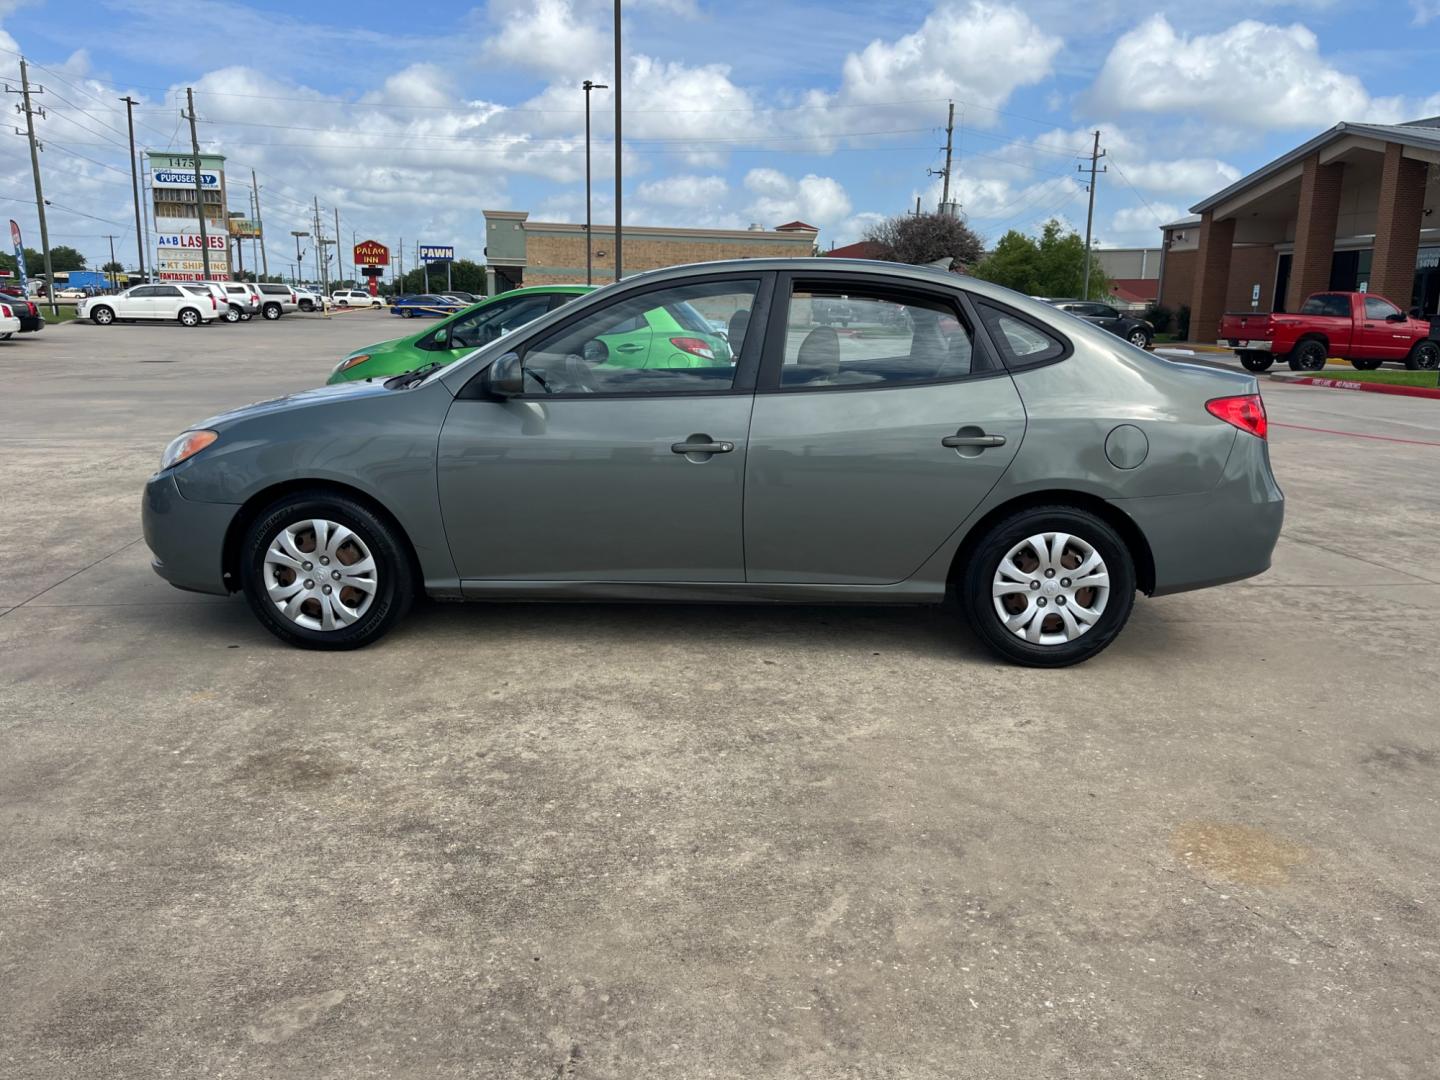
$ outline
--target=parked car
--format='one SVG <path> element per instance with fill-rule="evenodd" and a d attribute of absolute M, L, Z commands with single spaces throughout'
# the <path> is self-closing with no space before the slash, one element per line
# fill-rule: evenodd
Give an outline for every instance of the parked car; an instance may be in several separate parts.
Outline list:
<path fill-rule="evenodd" d="M 1040 298 L 1060 309 L 1100 327 L 1140 348 L 1151 348 L 1154 338 L 1154 326 L 1147 320 L 1121 312 L 1111 305 L 1100 302 L 1061 298 Z"/>
<path fill-rule="evenodd" d="M 272 321 L 286 314 L 300 310 L 298 297 L 293 287 L 278 283 L 269 283 L 261 282 L 256 284 L 262 298 L 261 314 L 264 318 Z"/>
<path fill-rule="evenodd" d="M 118 321 L 151 320 L 175 320 L 186 326 L 206 324 L 219 317 L 219 303 L 209 290 L 193 292 L 183 290 L 179 284 L 166 284 L 134 286 L 116 295 L 82 299 L 76 305 L 76 319 L 88 318 L 102 326 Z"/>
<path fill-rule="evenodd" d="M 329 300 L 319 289 L 298 285 L 295 289 L 299 311 L 305 312 L 324 311 L 329 305 Z"/>
<path fill-rule="evenodd" d="M 640 274 L 567 303 L 456 362 L 395 377 L 321 388 L 231 411 L 193 425 L 169 444 L 143 495 L 143 531 L 160 575 L 181 588 L 222 595 L 242 591 L 259 621 L 284 642 L 316 649 L 351 649 L 378 640 L 423 592 L 452 599 L 598 599 L 939 604 L 954 594 L 981 642 L 1018 664 L 1057 668 L 1102 651 L 1128 621 L 1136 590 L 1156 596 L 1242 579 L 1266 570 L 1283 521 L 1283 498 L 1269 468 L 1264 407 L 1254 375 L 1166 361 L 1135 349 L 1117 349 L 1105 331 L 990 283 L 918 267 L 843 260 L 759 259 L 706 263 Z M 593 358 L 593 344 L 627 336 L 650 310 L 732 311 L 738 357 L 629 368 Z M 808 300 L 835 296 L 903 304 L 913 329 L 877 342 L 809 323 Z M 944 318 L 963 328 L 946 342 L 936 325 Z"/>
<path fill-rule="evenodd" d="M 360 307 L 379 308 L 383 306 L 383 300 L 378 296 L 372 296 L 368 291 L 356 289 L 342 289 L 333 293 L 331 299 L 334 306 L 343 308 L 354 307 Z"/>
<path fill-rule="evenodd" d="M 432 362 L 448 363 L 483 345 L 487 344 L 573 299 L 592 291 L 592 287 L 583 285 L 553 285 L 520 288 L 480 302 L 444 319 L 440 324 L 408 336 L 381 342 L 353 351 L 336 365 L 327 381 L 332 384 L 363 379 L 395 376 Z"/>
<path fill-rule="evenodd" d="M 21 294 L 19 289 L 12 290 L 0 290 L 0 300 L 10 308 L 20 324 L 18 332 L 23 333 L 37 332 L 45 328 L 46 322 L 36 303 Z M 4 332 L 0 337 L 6 338 L 10 337 L 10 332 Z"/>
<path fill-rule="evenodd" d="M 228 323 L 236 323 L 241 321 L 241 305 L 233 302 L 224 283 L 216 281 L 181 282 L 181 288 L 195 295 L 210 295 L 215 299 L 217 312 L 221 321 Z"/>
<path fill-rule="evenodd" d="M 400 298 L 392 305 L 391 314 L 407 318 L 416 317 L 442 317 L 454 313 L 465 306 L 460 301 L 437 294 L 418 294 Z"/>
<path fill-rule="evenodd" d="M 13 334 L 21 332 L 21 322 L 16 314 L 11 302 L 7 298 L 6 302 L 0 302 L 0 339 L 10 339 Z"/>
<path fill-rule="evenodd" d="M 83 299 L 90 295 L 86 290 L 79 288 L 66 287 L 58 289 L 55 294 L 55 299 Z"/>
<path fill-rule="evenodd" d="M 1235 349 L 1245 369 L 1255 372 L 1265 372 L 1277 359 L 1287 362 L 1292 371 L 1316 371 L 1324 368 L 1328 357 L 1347 359 L 1357 370 L 1374 370 L 1387 361 L 1401 362 L 1411 370 L 1434 370 L 1440 366 L 1440 345 L 1428 320 L 1408 315 L 1388 299 L 1373 293 L 1328 291 L 1309 296 L 1295 314 L 1243 312 L 1226 313 L 1220 320 L 1219 337 Z"/>
<path fill-rule="evenodd" d="M 465 291 L 457 290 L 448 290 L 444 295 L 455 298 L 467 304 L 474 303 L 484 299 L 484 295 L 479 295 Z"/>
<path fill-rule="evenodd" d="M 248 282 L 226 282 L 223 287 L 231 305 L 236 309 L 239 320 L 248 321 L 262 310 L 262 297 L 256 285 Z"/>

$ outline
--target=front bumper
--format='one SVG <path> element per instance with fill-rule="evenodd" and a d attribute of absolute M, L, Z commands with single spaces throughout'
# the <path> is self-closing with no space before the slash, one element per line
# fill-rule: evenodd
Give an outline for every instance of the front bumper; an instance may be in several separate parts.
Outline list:
<path fill-rule="evenodd" d="M 152 476 L 146 485 L 142 501 L 142 524 L 144 540 L 154 556 L 152 567 L 160 576 L 179 589 L 226 596 L 231 590 L 223 576 L 223 551 L 226 534 L 240 507 L 232 504 L 208 503 L 184 499 L 181 495 L 172 470 Z"/>
<path fill-rule="evenodd" d="M 1139 527 L 1150 545 L 1155 571 L 1155 596 L 1218 585 L 1258 575 L 1268 570 L 1284 519 L 1284 497 L 1271 471 L 1266 441 L 1239 432 L 1220 482 L 1213 490 L 1205 493 L 1117 500 L 1115 505 L 1126 512 Z"/>

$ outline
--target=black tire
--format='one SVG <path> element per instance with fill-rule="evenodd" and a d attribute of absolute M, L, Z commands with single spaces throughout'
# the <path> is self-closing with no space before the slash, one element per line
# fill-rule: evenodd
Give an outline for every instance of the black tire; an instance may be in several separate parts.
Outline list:
<path fill-rule="evenodd" d="M 1291 371 L 1319 371 L 1324 369 L 1328 356 L 1328 349 L 1322 341 L 1310 337 L 1298 343 L 1288 356 L 1288 363 Z"/>
<path fill-rule="evenodd" d="M 101 305 L 93 308 L 90 313 L 90 317 L 93 322 L 99 325 L 111 325 L 115 320 L 115 316 L 113 310 L 105 306 Z"/>
<path fill-rule="evenodd" d="M 968 564 L 961 570 L 959 599 L 971 628 L 990 649 L 1003 658 L 1024 666 L 1054 668 L 1069 666 L 1087 660 L 1105 649 L 1123 629 L 1133 607 L 1136 577 L 1133 557 L 1123 540 L 1109 524 L 1089 511 L 1055 504 L 1024 510 L 992 526 L 970 552 Z M 1072 640 L 1055 644 L 1032 643 L 1006 627 L 997 609 L 992 588 L 1000 562 L 1014 547 L 1035 534 L 1065 532 L 1091 545 L 1104 561 L 1110 583 L 1103 610 L 1098 620 Z M 1042 627 L 1053 617 L 1058 620 L 1057 608 L 1042 617 Z"/>
<path fill-rule="evenodd" d="M 413 318 L 415 313 L 411 308 L 405 308 L 400 311 L 401 316 L 405 318 Z"/>
<path fill-rule="evenodd" d="M 200 313 L 196 309 L 187 307 L 181 309 L 177 316 L 178 321 L 184 326 L 189 327 L 194 327 L 199 325 L 201 321 Z"/>
<path fill-rule="evenodd" d="M 343 308 L 348 308 L 348 300 L 343 300 L 343 299 L 336 302 L 336 306 Z"/>
<path fill-rule="evenodd" d="M 241 321 L 249 322 L 253 317 L 253 313 L 246 311 L 242 311 L 239 316 Z"/>
<path fill-rule="evenodd" d="M 1350 362 L 1355 369 L 1361 371 L 1370 371 L 1375 370 L 1381 367 L 1383 361 L 1378 359 L 1351 359 Z"/>
<path fill-rule="evenodd" d="M 315 307 L 314 302 L 307 300 L 303 300 L 299 302 L 299 307 L 300 311 L 307 313 L 314 311 Z"/>
<path fill-rule="evenodd" d="M 222 317 L 225 322 L 230 323 L 238 323 L 240 320 L 240 312 L 234 306 L 227 306 L 225 313 Z"/>
<path fill-rule="evenodd" d="M 271 321 L 278 320 L 283 313 L 280 304 L 272 302 L 265 304 L 262 308 L 262 314 L 265 319 Z"/>
<path fill-rule="evenodd" d="M 321 650 L 348 650 L 367 646 L 386 634 L 406 613 L 414 601 L 415 577 L 406 545 L 396 529 L 362 503 L 342 494 L 318 489 L 290 494 L 259 513 L 247 527 L 241 551 L 241 584 L 249 605 L 260 622 L 279 639 L 297 647 Z M 353 624 L 328 631 L 304 627 L 288 619 L 268 596 L 264 562 L 267 549 L 283 528 L 314 518 L 323 518 L 352 530 L 368 548 L 376 564 L 377 589 L 369 606 Z"/>
<path fill-rule="evenodd" d="M 12 332 L 6 332 L 0 335 L 0 340 L 10 340 L 13 336 Z"/>
<path fill-rule="evenodd" d="M 1269 353 L 1254 351 L 1244 351 L 1239 353 L 1240 362 L 1246 370 L 1256 373 L 1262 373 L 1268 370 L 1273 364 L 1273 356 Z"/>
<path fill-rule="evenodd" d="M 1430 340 L 1425 340 L 1417 343 L 1405 360 L 1406 368 L 1412 370 L 1436 370 L 1440 365 L 1440 344 Z"/>
<path fill-rule="evenodd" d="M 1152 336 L 1150 332 L 1141 327 L 1137 327 L 1129 332 L 1125 337 L 1128 342 L 1136 347 L 1144 349 L 1150 349 L 1152 342 Z"/>

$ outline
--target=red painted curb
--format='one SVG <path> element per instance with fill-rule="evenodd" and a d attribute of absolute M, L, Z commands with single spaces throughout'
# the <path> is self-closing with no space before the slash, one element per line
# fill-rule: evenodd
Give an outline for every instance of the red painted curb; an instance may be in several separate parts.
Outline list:
<path fill-rule="evenodd" d="M 1292 385 L 1307 385 L 1335 389 L 1359 391 L 1440 400 L 1440 388 L 1432 388 L 1309 377 L 1292 378 L 1271 376 L 1274 381 Z"/>

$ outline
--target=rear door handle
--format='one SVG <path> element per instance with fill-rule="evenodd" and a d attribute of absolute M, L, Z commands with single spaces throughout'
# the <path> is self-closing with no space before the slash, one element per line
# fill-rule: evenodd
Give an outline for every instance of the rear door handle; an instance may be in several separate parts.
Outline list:
<path fill-rule="evenodd" d="M 674 454 L 711 454 L 732 452 L 735 448 L 735 443 L 727 441 L 707 441 L 705 442 L 680 442 L 672 444 L 671 449 Z"/>
<path fill-rule="evenodd" d="M 1005 445 L 1007 439 L 1001 435 L 953 435 L 942 438 L 941 445 L 947 448 L 976 447 L 996 447 Z"/>
<path fill-rule="evenodd" d="M 617 346 L 617 351 L 624 353 L 635 353 L 640 351 L 645 347 L 637 343 L 626 343 Z"/>

